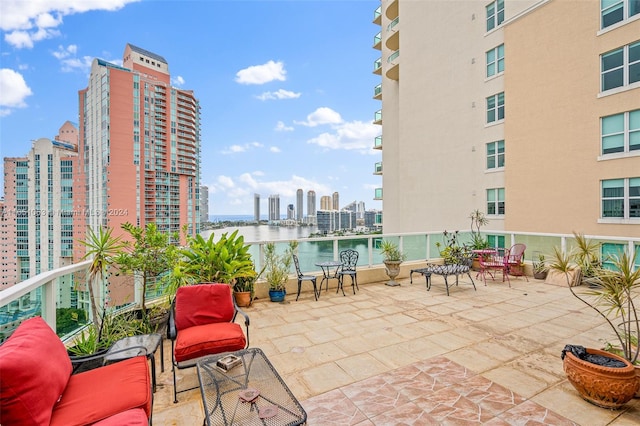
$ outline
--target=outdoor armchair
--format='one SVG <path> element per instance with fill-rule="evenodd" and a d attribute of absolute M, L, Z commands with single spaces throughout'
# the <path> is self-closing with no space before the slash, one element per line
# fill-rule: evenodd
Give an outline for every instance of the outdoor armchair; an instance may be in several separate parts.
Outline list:
<path fill-rule="evenodd" d="M 187 286 L 178 288 L 170 313 L 168 328 L 168 337 L 171 341 L 172 351 L 172 367 L 174 391 L 174 402 L 177 402 L 177 394 L 194 388 L 177 391 L 176 369 L 195 367 L 200 358 L 210 355 L 236 351 L 248 347 L 249 339 L 249 318 L 243 311 L 238 308 L 232 295 L 231 288 L 228 284 L 216 284 L 209 283 Z M 234 322 L 239 312 L 244 318 L 245 333 L 240 325 Z"/>

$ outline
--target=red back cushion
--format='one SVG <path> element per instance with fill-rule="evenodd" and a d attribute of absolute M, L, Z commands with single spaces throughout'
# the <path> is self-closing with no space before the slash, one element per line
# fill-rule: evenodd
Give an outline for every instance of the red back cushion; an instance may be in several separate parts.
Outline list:
<path fill-rule="evenodd" d="M 0 418 L 3 426 L 18 425 L 49 425 L 54 405 L 60 398 L 69 380 L 72 370 L 71 361 L 61 340 L 41 317 L 35 317 L 23 322 L 6 342 L 0 346 Z"/>
<path fill-rule="evenodd" d="M 233 320 L 234 310 L 231 289 L 228 284 L 200 284 L 196 285 L 188 286 L 178 288 L 176 295 L 175 306 L 175 322 L 178 330 L 200 325 L 223 322 L 229 322 Z"/>

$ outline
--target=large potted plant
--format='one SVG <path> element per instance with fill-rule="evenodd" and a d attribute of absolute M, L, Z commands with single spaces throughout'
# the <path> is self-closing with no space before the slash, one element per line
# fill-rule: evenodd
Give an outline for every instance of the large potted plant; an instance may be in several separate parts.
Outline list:
<path fill-rule="evenodd" d="M 178 259 L 174 265 L 168 278 L 169 282 L 166 291 L 172 299 L 179 286 L 203 283 L 227 283 L 234 289 L 254 284 L 251 278 L 257 276 L 249 251 L 250 245 L 244 243 L 244 239 L 237 230 L 230 234 L 224 232 L 216 242 L 213 233 L 206 239 L 199 234 L 192 238 L 189 238 L 187 247 L 178 250 Z M 242 280 L 238 287 L 235 285 Z"/>
<path fill-rule="evenodd" d="M 544 253 L 537 253 L 537 259 L 533 260 L 533 274 L 535 279 L 539 279 L 543 280 L 546 278 L 548 271 L 548 267 L 546 263 L 546 259 Z"/>
<path fill-rule="evenodd" d="M 401 285 L 394 279 L 400 274 L 400 265 L 406 258 L 406 254 L 400 250 L 398 245 L 388 240 L 383 240 L 380 245 L 380 252 L 383 256 L 383 261 L 385 265 L 385 271 L 390 280 L 385 284 L 389 286 L 397 286 Z"/>
<path fill-rule="evenodd" d="M 594 348 L 584 348 L 584 358 L 571 351 L 563 351 L 563 366 L 569 380 L 583 398 L 596 405 L 607 408 L 619 408 L 632 399 L 640 386 L 640 382 L 634 369 L 633 363 L 638 362 L 639 349 L 635 343 L 640 333 L 640 323 L 634 299 L 639 296 L 637 291 L 640 284 L 640 270 L 633 270 L 633 257 L 625 252 L 610 259 L 610 269 L 594 265 L 592 272 L 594 285 L 580 289 L 572 285 L 570 277 L 581 265 L 583 253 L 580 248 L 569 253 L 563 252 L 556 247 L 550 268 L 565 275 L 571 294 L 599 315 L 609 325 L 619 347 L 619 355 Z M 593 363 L 585 358 L 597 355 L 605 359 L 605 363 L 612 359 L 620 361 L 620 367 L 605 366 L 603 362 Z"/>
<path fill-rule="evenodd" d="M 295 252 L 296 242 L 291 242 L 285 252 L 281 254 L 277 254 L 276 245 L 272 242 L 265 244 L 264 257 L 264 277 L 269 287 L 269 294 L 271 302 L 280 302 L 284 301 L 286 294 L 286 285 L 289 275 L 292 262 L 292 254 Z"/>

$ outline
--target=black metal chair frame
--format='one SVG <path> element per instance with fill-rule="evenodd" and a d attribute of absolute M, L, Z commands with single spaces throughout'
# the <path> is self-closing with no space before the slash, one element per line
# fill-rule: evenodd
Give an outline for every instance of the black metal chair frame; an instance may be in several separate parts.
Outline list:
<path fill-rule="evenodd" d="M 477 291 L 473 280 L 471 276 L 470 271 L 473 260 L 472 254 L 462 254 L 454 264 L 430 265 L 424 268 L 412 269 L 410 272 L 410 282 L 412 285 L 412 273 L 419 273 L 425 276 L 427 292 L 431 287 L 431 274 L 442 275 L 444 279 L 447 296 L 449 296 L 449 284 L 447 279 L 449 275 L 455 275 L 456 280 L 454 285 L 458 286 L 458 276 L 466 273 L 471 281 L 475 292 Z"/>
<path fill-rule="evenodd" d="M 172 302 L 168 321 L 167 332 L 167 336 L 171 341 L 171 352 L 174 396 L 174 403 L 178 402 L 176 394 L 199 388 L 199 385 L 190 388 L 177 391 L 176 369 L 184 369 L 196 367 L 198 361 L 207 357 L 206 356 L 179 362 L 175 360 L 174 349 L 175 341 L 177 337 L 178 333 L 175 322 L 175 297 Z M 249 347 L 249 330 L 250 320 L 246 313 L 239 308 L 236 303 L 234 297 L 232 297 L 234 308 L 234 314 L 231 322 L 235 322 L 238 312 L 244 317 L 246 343 L 245 349 Z M 214 355 L 214 353 L 207 355 Z"/>
<path fill-rule="evenodd" d="M 302 283 L 304 281 L 311 281 L 313 285 L 314 297 L 317 302 L 319 292 L 316 282 L 318 277 L 310 275 L 305 275 L 301 272 L 297 255 L 293 254 L 292 256 L 294 261 L 294 263 L 296 270 L 298 282 L 298 287 L 296 300 L 297 302 L 300 295 Z"/>
<path fill-rule="evenodd" d="M 343 295 L 345 295 L 343 286 L 344 276 L 347 275 L 351 277 L 351 284 L 355 295 L 356 289 L 360 290 L 359 289 L 357 281 L 357 273 L 356 268 L 359 255 L 358 251 L 351 249 L 346 249 L 339 253 L 340 260 L 342 263 L 338 271 L 338 288 L 336 293 L 342 289 Z"/>

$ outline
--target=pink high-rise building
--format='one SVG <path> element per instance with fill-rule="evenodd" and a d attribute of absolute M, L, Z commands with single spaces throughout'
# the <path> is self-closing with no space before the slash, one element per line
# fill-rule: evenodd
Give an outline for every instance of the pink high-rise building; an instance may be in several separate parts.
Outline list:
<path fill-rule="evenodd" d="M 79 91 L 79 129 L 80 133 L 79 156 L 81 161 L 76 180 L 77 190 L 74 194 L 75 210 L 85 212 L 84 221 L 76 221 L 76 239 L 83 239 L 88 225 L 93 229 L 103 226 L 113 228 L 114 235 L 122 234 L 121 225 L 126 222 L 141 226 L 155 222 L 160 230 L 168 232 L 180 231 L 185 224 L 189 234 L 194 235 L 199 231 L 200 145 L 200 106 L 192 91 L 172 87 L 168 64 L 163 57 L 127 43 L 123 57 L 123 67 L 94 58 L 87 88 Z M 76 244 L 76 254 L 78 258 L 84 254 L 85 248 Z"/>

